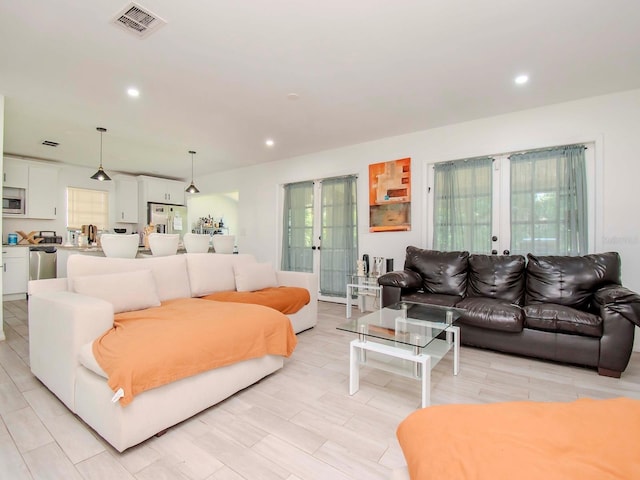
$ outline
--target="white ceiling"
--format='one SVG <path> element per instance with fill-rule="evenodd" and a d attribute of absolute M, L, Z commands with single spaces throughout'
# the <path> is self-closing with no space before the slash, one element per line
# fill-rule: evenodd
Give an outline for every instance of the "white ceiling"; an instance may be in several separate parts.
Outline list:
<path fill-rule="evenodd" d="M 640 87 L 640 0 L 269 0 L 141 0 L 137 3 L 166 20 L 167 24 L 143 40 L 109 23 L 129 3 L 125 0 L 0 0 L 0 93 L 5 95 L 4 152 L 95 167 L 99 160 L 99 126 L 109 129 L 104 138 L 104 164 L 106 172 L 121 171 L 188 179 L 192 173 L 188 150 L 195 149 L 195 176 L 204 174 L 543 105 Z M 139 87 L 142 96 L 134 100 L 125 94 L 129 85 Z M 513 77 L 528 72 L 530 83 L 516 87 Z M 44 139 L 61 143 L 56 149 L 40 145 Z M 277 142 L 271 149 L 263 144 L 268 136 Z M 299 100 L 287 99 L 288 93 L 298 93 Z"/>

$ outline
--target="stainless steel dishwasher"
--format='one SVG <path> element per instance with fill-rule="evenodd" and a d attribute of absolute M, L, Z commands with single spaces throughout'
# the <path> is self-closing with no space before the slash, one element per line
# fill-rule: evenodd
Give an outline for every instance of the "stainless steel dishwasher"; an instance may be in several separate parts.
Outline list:
<path fill-rule="evenodd" d="M 29 280 L 36 280 L 52 278 L 56 278 L 57 274 L 57 248 L 54 246 L 47 245 L 49 246 L 34 246 L 30 247 L 29 269 Z"/>

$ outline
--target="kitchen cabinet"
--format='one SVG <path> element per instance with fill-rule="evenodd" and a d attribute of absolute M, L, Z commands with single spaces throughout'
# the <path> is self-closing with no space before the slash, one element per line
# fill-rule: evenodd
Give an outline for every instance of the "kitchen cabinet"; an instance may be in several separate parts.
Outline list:
<path fill-rule="evenodd" d="M 138 182 L 133 178 L 115 178 L 116 196 L 116 212 L 115 221 L 125 223 L 137 223 L 139 218 L 138 211 Z"/>
<path fill-rule="evenodd" d="M 4 157 L 3 162 L 3 186 L 7 187 L 22 188 L 26 189 L 28 186 L 28 165 L 24 163 L 11 158 Z"/>
<path fill-rule="evenodd" d="M 141 190 L 141 199 L 145 206 L 147 202 L 181 205 L 185 205 L 185 184 L 182 182 L 151 177 L 141 176 L 139 178 Z"/>
<path fill-rule="evenodd" d="M 57 215 L 58 183 L 58 168 L 38 165 L 29 165 L 28 182 L 26 204 L 26 217 L 40 219 L 55 219 Z"/>
<path fill-rule="evenodd" d="M 3 295 L 9 295 L 26 294 L 28 281 L 29 267 L 29 247 L 15 246 L 17 247 L 3 247 L 2 252 L 2 269 Z"/>

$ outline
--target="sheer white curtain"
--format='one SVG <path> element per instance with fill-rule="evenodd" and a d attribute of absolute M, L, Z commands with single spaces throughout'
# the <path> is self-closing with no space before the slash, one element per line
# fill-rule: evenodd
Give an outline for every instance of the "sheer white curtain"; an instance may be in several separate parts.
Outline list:
<path fill-rule="evenodd" d="M 492 204 L 492 157 L 483 157 L 436 164 L 434 168 L 434 220 L 433 243 L 434 249 L 448 251 L 466 250 L 475 253 L 487 253 L 491 252 Z"/>
<path fill-rule="evenodd" d="M 588 215 L 585 149 L 585 145 L 573 145 L 510 155 L 511 185 L 511 253 L 525 254 L 529 252 L 541 255 L 581 255 L 588 252 Z"/>
<path fill-rule="evenodd" d="M 357 193 L 356 189 L 357 183 L 357 176 L 322 179 L 321 188 L 321 233 L 320 274 L 319 279 L 321 295 L 342 297 L 346 296 L 347 275 L 355 272 L 358 255 L 357 211 L 356 205 Z"/>
<path fill-rule="evenodd" d="M 284 209 L 282 244 L 282 270 L 308 272 L 313 272 L 313 252 L 312 248 L 313 236 L 313 221 L 314 185 L 312 181 L 284 185 Z"/>

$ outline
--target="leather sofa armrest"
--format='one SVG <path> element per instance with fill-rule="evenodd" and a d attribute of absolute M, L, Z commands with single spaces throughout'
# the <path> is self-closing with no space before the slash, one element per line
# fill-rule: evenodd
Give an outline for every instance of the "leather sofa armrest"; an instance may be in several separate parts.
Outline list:
<path fill-rule="evenodd" d="M 404 270 L 402 271 L 397 271 L 386 273 L 378 278 L 378 284 L 386 287 L 388 286 L 409 289 L 418 289 L 422 287 L 422 277 L 416 272 L 409 270 Z"/>
<path fill-rule="evenodd" d="M 614 313 L 620 315 L 636 325 L 640 327 L 640 296 L 627 288 L 619 285 L 611 285 L 601 288 L 594 293 L 594 303 L 600 310 L 601 315 L 605 321 L 607 316 Z"/>
<path fill-rule="evenodd" d="M 600 374 L 619 378 L 627 366 L 631 355 L 636 324 L 640 326 L 640 296 L 626 288 L 618 285 L 609 285 L 596 291 L 594 295 L 594 304 L 599 310 L 603 323 L 603 334 L 600 341 L 600 355 L 597 369 Z"/>

